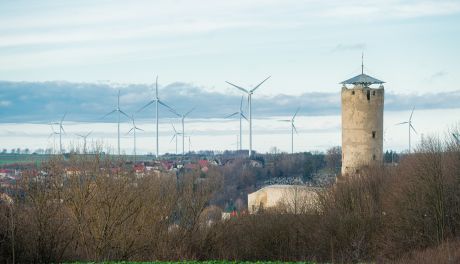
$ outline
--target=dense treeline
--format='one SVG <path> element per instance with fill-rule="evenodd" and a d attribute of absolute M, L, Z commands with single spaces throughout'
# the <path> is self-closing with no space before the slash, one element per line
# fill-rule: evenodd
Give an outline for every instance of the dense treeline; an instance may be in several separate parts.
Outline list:
<path fill-rule="evenodd" d="M 56 262 L 78 260 L 170 260 L 193 259 L 270 260 L 311 260 L 321 262 L 351 262 L 368 261 L 413 263 L 454 263 L 460 261 L 459 243 L 460 233 L 460 146 L 453 141 L 431 138 L 423 141 L 414 154 L 402 157 L 398 166 L 384 166 L 364 169 L 359 177 L 338 179 L 335 185 L 320 192 L 317 207 L 308 208 L 297 214 L 287 213 L 286 204 L 256 215 L 242 215 L 221 221 L 220 208 L 214 205 L 228 179 L 225 171 L 212 167 L 205 175 L 200 171 L 192 171 L 178 177 L 171 175 L 147 175 L 140 178 L 130 169 L 104 159 L 76 156 L 72 157 L 65 167 L 74 169 L 65 171 L 60 160 L 52 160 L 42 169 L 47 175 L 39 176 L 34 172 L 24 175 L 12 203 L 2 202 L 0 206 L 0 262 L 11 263 L 14 255 L 16 262 Z M 327 161 L 336 164 L 337 160 Z"/>

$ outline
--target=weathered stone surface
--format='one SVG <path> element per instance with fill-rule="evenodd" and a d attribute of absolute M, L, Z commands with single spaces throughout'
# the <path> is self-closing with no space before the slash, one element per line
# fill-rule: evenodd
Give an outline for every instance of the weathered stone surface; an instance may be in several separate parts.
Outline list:
<path fill-rule="evenodd" d="M 383 161 L 383 121 L 384 99 L 384 89 L 382 84 L 379 88 L 372 88 L 361 85 L 354 85 L 352 88 L 342 87 L 341 97 L 342 107 L 342 175 L 351 175 L 359 173 L 359 169 L 363 166 L 381 164 Z"/>

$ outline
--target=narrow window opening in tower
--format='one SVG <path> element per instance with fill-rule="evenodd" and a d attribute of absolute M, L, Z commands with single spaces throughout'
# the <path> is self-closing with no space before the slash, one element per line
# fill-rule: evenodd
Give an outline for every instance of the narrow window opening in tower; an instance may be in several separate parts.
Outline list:
<path fill-rule="evenodd" d="M 355 95 L 355 91 L 352 91 L 352 95 Z"/>
<path fill-rule="evenodd" d="M 367 94 L 367 100 L 370 100 L 370 92 L 368 89 Z"/>
<path fill-rule="evenodd" d="M 372 131 L 372 138 L 375 138 L 376 134 L 376 131 Z"/>
<path fill-rule="evenodd" d="M 375 91 L 373 91 L 372 95 L 375 96 Z"/>
<path fill-rule="evenodd" d="M 376 156 L 377 155 L 373 154 L 373 160 L 376 160 Z"/>

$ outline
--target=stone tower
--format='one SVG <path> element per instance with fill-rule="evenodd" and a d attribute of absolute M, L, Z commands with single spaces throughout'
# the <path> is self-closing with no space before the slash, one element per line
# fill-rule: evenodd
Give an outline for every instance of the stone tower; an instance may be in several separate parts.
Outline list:
<path fill-rule="evenodd" d="M 362 73 L 352 78 L 342 82 L 341 100 L 342 108 L 342 176 L 359 174 L 360 168 L 364 166 L 381 164 L 383 161 L 383 122 L 384 100 L 384 92 L 383 81 L 374 78 L 363 73 L 363 66 Z"/>

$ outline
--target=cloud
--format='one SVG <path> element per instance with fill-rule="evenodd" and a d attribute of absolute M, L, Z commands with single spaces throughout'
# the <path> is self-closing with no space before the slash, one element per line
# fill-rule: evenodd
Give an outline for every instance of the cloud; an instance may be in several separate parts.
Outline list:
<path fill-rule="evenodd" d="M 328 8 L 323 9 L 318 15 L 322 17 L 338 19 L 353 19 L 361 21 L 364 19 L 380 20 L 395 19 L 408 19 L 422 17 L 436 16 L 454 14 L 460 12 L 460 4 L 458 1 L 444 0 L 439 1 L 431 0 L 416 1 L 398 0 L 381 0 L 379 1 L 340 1 L 329 5 Z"/>
<path fill-rule="evenodd" d="M 0 100 L 0 107 L 7 107 L 11 105 L 11 102 L 6 100 Z"/>
<path fill-rule="evenodd" d="M 154 107 L 150 106 L 137 114 L 139 109 L 153 99 L 152 86 L 144 84 L 77 83 L 65 82 L 14 82 L 0 81 L 0 89 L 2 93 L 2 105 L 7 107 L 3 108 L 1 122 L 41 122 L 45 123 L 60 119 L 64 112 L 68 112 L 67 120 L 89 122 L 116 121 L 116 116 L 111 116 L 101 121 L 102 116 L 116 108 L 117 98 L 117 88 L 121 90 L 120 105 L 121 109 L 130 115 L 135 114 L 137 118 L 151 120 L 155 117 Z M 193 118 L 222 118 L 229 114 L 238 111 L 241 95 L 237 93 L 226 94 L 207 90 L 201 87 L 186 83 L 177 82 L 160 87 L 159 94 L 161 100 L 175 109 L 180 113 L 184 113 L 195 107 L 197 108 L 189 117 Z M 292 115 L 299 106 L 301 107 L 300 115 L 336 115 L 340 113 L 340 93 L 309 92 L 298 95 L 290 95 L 280 94 L 273 96 L 257 95 L 253 97 L 253 116 L 260 118 Z M 434 109 L 457 108 L 460 100 L 460 90 L 455 91 L 425 94 L 397 94 L 387 93 L 385 99 L 385 110 L 406 110 L 411 108 L 415 105 L 418 109 Z M 171 118 L 176 117 L 165 108 L 160 107 L 161 116 Z M 248 106 L 245 98 L 244 109 Z"/>
<path fill-rule="evenodd" d="M 363 43 L 361 43 L 345 44 L 341 43 L 337 45 L 332 51 L 333 52 L 347 51 L 352 50 L 361 50 L 361 51 L 365 49 L 366 47 L 367 46 Z"/>
<path fill-rule="evenodd" d="M 445 71 L 439 71 L 431 75 L 429 79 L 430 81 L 434 81 L 438 79 L 442 78 L 448 75 L 449 74 Z"/>

